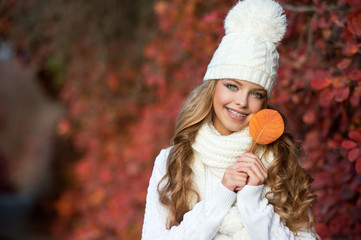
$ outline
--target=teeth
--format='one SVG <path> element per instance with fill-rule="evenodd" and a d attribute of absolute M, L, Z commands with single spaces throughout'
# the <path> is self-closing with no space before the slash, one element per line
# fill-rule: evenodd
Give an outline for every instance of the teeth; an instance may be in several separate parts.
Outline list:
<path fill-rule="evenodd" d="M 244 117 L 248 115 L 244 114 L 241 114 L 234 111 L 230 109 L 227 109 L 228 111 L 234 115 L 236 115 L 238 117 Z"/>

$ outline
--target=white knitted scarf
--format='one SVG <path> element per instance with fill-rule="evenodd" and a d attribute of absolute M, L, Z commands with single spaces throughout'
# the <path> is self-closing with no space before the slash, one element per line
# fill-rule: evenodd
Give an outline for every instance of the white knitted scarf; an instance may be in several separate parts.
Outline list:
<path fill-rule="evenodd" d="M 224 136 L 219 133 L 214 127 L 212 123 L 206 123 L 200 128 L 192 147 L 194 151 L 194 163 L 192 167 L 194 174 L 194 181 L 198 189 L 201 199 L 205 199 L 206 172 L 210 172 L 221 180 L 227 167 L 236 164 L 236 159 L 249 148 L 252 141 L 249 132 L 248 127 L 238 132 Z M 237 208 L 235 202 L 223 220 L 219 229 L 219 232 L 228 236 L 227 239 L 242 240 L 249 240 L 251 239 L 246 231 L 242 222 L 241 216 Z M 268 155 L 267 159 L 262 160 L 266 168 L 267 168 L 271 158 Z M 265 187 L 263 191 L 262 198 L 265 194 L 269 190 Z M 264 150 L 263 148 L 257 155 L 261 156 Z"/>

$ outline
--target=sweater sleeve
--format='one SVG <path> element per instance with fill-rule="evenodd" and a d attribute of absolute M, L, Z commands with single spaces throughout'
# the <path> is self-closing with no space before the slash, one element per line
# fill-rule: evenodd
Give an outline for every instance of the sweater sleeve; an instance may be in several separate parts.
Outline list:
<path fill-rule="evenodd" d="M 275 213 L 272 205 L 268 202 L 267 198 L 261 198 L 261 194 L 263 189 L 263 185 L 258 186 L 254 186 L 246 185 L 242 190 L 237 193 L 237 206 L 243 219 L 246 230 L 253 240 L 277 240 L 312 240 L 316 239 L 315 234 L 310 231 L 305 231 L 298 233 L 296 237 L 293 232 L 289 230 L 289 228 L 282 223 L 278 214 Z"/>
<path fill-rule="evenodd" d="M 151 177 L 149 183 L 148 191 L 146 201 L 146 206 L 142 234 L 142 240 L 164 239 L 181 240 L 179 239 L 209 240 L 213 238 L 218 231 L 220 225 L 222 220 L 236 199 L 236 193 L 233 192 L 224 187 L 220 182 L 212 195 L 208 198 L 199 202 L 188 212 L 184 215 L 183 220 L 178 226 L 174 226 L 169 229 L 166 228 L 166 222 L 168 215 L 168 211 L 165 207 L 159 200 L 159 195 L 157 190 L 157 186 L 159 182 L 164 175 L 166 170 L 166 162 L 170 149 L 162 150 L 156 159 Z"/>

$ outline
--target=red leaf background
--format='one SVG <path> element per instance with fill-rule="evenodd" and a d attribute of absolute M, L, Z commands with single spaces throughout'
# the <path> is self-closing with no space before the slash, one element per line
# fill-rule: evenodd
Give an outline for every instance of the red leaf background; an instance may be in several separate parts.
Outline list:
<path fill-rule="evenodd" d="M 161 0 L 149 3 L 153 18 L 143 22 L 143 28 L 135 31 L 133 26 L 127 33 L 137 40 L 127 40 L 125 35 L 111 35 L 106 31 L 117 26 L 105 25 L 108 14 L 99 15 L 100 22 L 90 14 L 82 26 L 90 31 L 65 45 L 60 41 L 64 33 L 62 19 L 57 14 L 58 23 L 42 26 L 51 43 L 36 44 L 36 57 L 46 62 L 53 57 L 61 58 L 65 67 L 59 98 L 67 109 L 67 115 L 58 125 L 58 137 L 71 141 L 80 156 L 66 167 L 69 184 L 57 199 L 54 205 L 57 216 L 52 228 L 54 235 L 61 239 L 140 239 L 144 211 L 146 191 L 154 160 L 160 149 L 168 146 L 177 113 L 192 88 L 201 82 L 207 66 L 224 33 L 223 20 L 227 12 L 236 1 Z M 361 110 L 360 106 L 361 90 L 361 31 L 360 27 L 361 1 L 341 0 L 324 1 L 314 0 L 283 0 L 283 4 L 288 18 L 288 28 L 285 38 L 278 48 L 281 57 L 278 84 L 270 101 L 288 118 L 287 129 L 302 141 L 305 156 L 301 162 L 315 180 L 311 188 L 318 196 L 318 202 L 314 204 L 316 229 L 323 239 L 360 239 L 361 233 Z M 6 13 L 0 20 L 0 32 L 10 33 L 10 26 L 17 27 Z M 37 7 L 33 0 L 23 8 L 30 12 Z M 66 46 L 72 53 L 67 57 L 58 53 Z M 16 43 L 23 48 L 29 45 L 29 41 L 20 40 Z M 99 44 L 100 39 L 111 39 L 105 44 Z M 16 0 L 8 6 L 17 9 Z M 144 38 L 147 28 L 152 30 Z M 151 22 L 157 25 L 148 26 Z"/>

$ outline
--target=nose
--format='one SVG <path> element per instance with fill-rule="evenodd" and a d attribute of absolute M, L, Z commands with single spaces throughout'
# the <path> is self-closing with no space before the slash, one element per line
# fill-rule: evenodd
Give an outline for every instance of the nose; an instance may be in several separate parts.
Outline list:
<path fill-rule="evenodd" d="M 239 91 L 239 92 L 236 97 L 236 101 L 235 99 L 237 105 L 242 108 L 247 108 L 248 106 L 248 95 L 247 93 L 243 91 Z"/>

